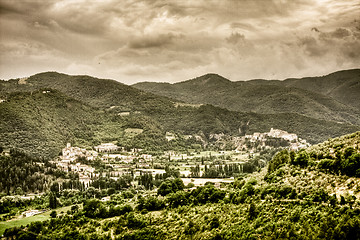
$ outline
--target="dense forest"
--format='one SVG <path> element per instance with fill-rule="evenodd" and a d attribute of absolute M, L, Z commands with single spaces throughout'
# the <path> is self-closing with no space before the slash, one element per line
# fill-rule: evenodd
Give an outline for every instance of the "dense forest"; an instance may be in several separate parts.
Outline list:
<path fill-rule="evenodd" d="M 42 192 L 48 190 L 49 187 L 52 181 L 56 180 L 56 179 L 68 177 L 66 173 L 58 169 L 57 169 L 56 165 L 50 163 L 44 160 L 31 157 L 20 151 L 13 149 L 11 149 L 9 156 L 5 155 L 0 155 L 0 192 L 10 193 L 21 194 L 32 192 Z"/>

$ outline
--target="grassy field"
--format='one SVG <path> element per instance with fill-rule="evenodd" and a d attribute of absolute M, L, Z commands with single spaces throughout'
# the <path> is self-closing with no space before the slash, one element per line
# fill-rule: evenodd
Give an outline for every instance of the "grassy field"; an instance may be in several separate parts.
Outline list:
<path fill-rule="evenodd" d="M 125 136 L 128 137 L 132 138 L 133 137 L 142 133 L 143 131 L 143 129 L 135 128 L 129 128 L 125 129 Z"/>
<path fill-rule="evenodd" d="M 50 217 L 51 210 L 48 211 L 44 212 L 44 213 L 29 217 L 22 218 L 24 217 L 20 216 L 17 216 L 19 217 L 4 222 L 0 222 L 0 236 L 4 233 L 6 229 L 14 227 L 26 226 L 32 222 L 39 221 L 45 221 L 51 218 Z M 71 206 L 67 206 L 65 207 L 64 207 L 56 209 L 57 215 L 60 215 L 62 211 L 64 213 L 71 209 Z"/>
<path fill-rule="evenodd" d="M 49 211 L 42 214 L 40 214 L 33 216 L 20 219 L 18 218 L 4 222 L 1 222 L 0 225 L 0 235 L 2 235 L 5 231 L 6 229 L 14 227 L 26 226 L 28 224 L 32 222 L 39 221 L 45 221 L 49 219 L 50 219 L 50 211 Z"/>

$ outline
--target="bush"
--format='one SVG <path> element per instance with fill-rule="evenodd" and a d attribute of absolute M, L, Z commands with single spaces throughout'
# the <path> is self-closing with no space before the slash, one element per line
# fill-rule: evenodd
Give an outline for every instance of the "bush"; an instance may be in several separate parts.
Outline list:
<path fill-rule="evenodd" d="M 54 209 L 50 214 L 51 218 L 56 218 L 57 214 L 57 213 Z"/>
<path fill-rule="evenodd" d="M 305 150 L 301 150 L 296 156 L 294 160 L 293 159 L 292 164 L 297 165 L 299 165 L 301 167 L 306 167 L 308 165 L 309 159 L 310 159 L 308 154 Z"/>
<path fill-rule="evenodd" d="M 193 200 L 195 204 L 201 203 L 199 204 L 211 203 L 215 203 L 221 201 L 219 200 L 223 200 L 227 192 L 216 188 L 212 185 L 205 185 L 207 186 L 199 187 L 191 192 L 191 196 L 192 196 L 194 200 Z"/>
<path fill-rule="evenodd" d="M 127 216 L 126 221 L 126 226 L 133 229 L 142 228 L 146 225 L 146 224 L 142 216 L 140 215 L 135 215 L 134 212 L 130 212 Z"/>
<path fill-rule="evenodd" d="M 218 228 L 220 225 L 219 218 L 216 216 L 211 220 L 210 225 L 210 229 Z"/>
<path fill-rule="evenodd" d="M 109 217 L 111 217 L 123 215 L 129 212 L 132 212 L 133 210 L 133 208 L 129 205 L 124 205 L 122 206 L 110 207 L 108 214 Z"/>
<path fill-rule="evenodd" d="M 177 191 L 182 190 L 184 189 L 184 185 L 182 180 L 180 178 L 176 178 L 172 180 L 170 179 L 165 180 L 160 186 L 157 193 L 160 195 L 165 196 L 170 193 L 176 192 Z"/>
<path fill-rule="evenodd" d="M 83 207 L 84 215 L 87 217 L 91 218 L 95 218 L 99 217 L 100 218 L 104 218 L 108 216 L 108 213 L 106 209 L 101 202 L 97 199 L 91 199 L 84 202 Z"/>
<path fill-rule="evenodd" d="M 145 210 L 152 211 L 159 210 L 164 208 L 165 206 L 165 204 L 163 200 L 157 197 L 151 196 L 150 196 L 146 198 L 142 197 L 139 198 L 139 203 L 137 207 L 140 210 L 147 209 Z"/>
<path fill-rule="evenodd" d="M 170 207 L 175 208 L 179 207 L 180 206 L 188 205 L 190 201 L 189 198 L 189 193 L 182 191 L 178 191 L 178 192 L 167 195 L 167 202 L 168 202 Z"/>

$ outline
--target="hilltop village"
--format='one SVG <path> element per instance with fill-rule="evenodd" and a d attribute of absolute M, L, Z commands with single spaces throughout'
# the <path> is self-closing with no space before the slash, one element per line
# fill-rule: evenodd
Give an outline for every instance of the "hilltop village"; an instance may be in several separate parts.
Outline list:
<path fill-rule="evenodd" d="M 273 147 L 277 144 L 290 150 L 296 151 L 302 149 L 309 147 L 311 145 L 305 140 L 300 138 L 295 134 L 286 132 L 282 130 L 271 128 L 270 132 L 262 133 L 256 132 L 251 135 L 245 135 L 244 137 L 240 138 L 239 142 L 245 142 L 245 145 L 247 145 L 246 142 L 252 143 L 259 147 L 264 148 L 268 148 Z M 242 148 L 244 144 L 236 144 L 238 145 L 237 149 Z"/>

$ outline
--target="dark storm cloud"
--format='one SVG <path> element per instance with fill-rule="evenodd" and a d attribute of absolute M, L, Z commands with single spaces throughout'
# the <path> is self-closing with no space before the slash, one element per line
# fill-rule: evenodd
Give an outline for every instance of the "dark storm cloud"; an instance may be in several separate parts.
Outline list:
<path fill-rule="evenodd" d="M 50 2 L 42 1 L 28 1 L 24 0 L 26 1 L 0 1 L 0 14 L 13 14 L 20 15 L 24 17 L 26 17 L 29 13 L 31 14 L 36 12 L 40 13 L 44 10 L 48 9 L 48 7 L 52 5 L 51 0 Z"/>
<path fill-rule="evenodd" d="M 240 42 L 244 42 L 245 40 L 245 36 L 241 34 L 236 32 L 237 33 L 232 33 L 227 39 L 226 37 L 227 42 L 228 42 L 232 44 L 236 44 Z"/>
<path fill-rule="evenodd" d="M 130 41 L 129 46 L 131 48 L 147 48 L 158 47 L 162 47 L 171 43 L 176 38 L 181 37 L 179 36 L 175 36 L 174 34 L 170 33 L 166 34 L 161 34 L 157 36 L 144 36 Z"/>
<path fill-rule="evenodd" d="M 27 75 L 46 70 L 53 70 L 75 74 L 87 74 L 130 82 L 146 80 L 151 81 L 176 81 L 194 77 L 209 72 L 216 72 L 236 80 L 254 78 L 278 78 L 322 74 L 343 68 L 358 67 L 359 53 L 360 26 L 357 19 L 360 8 L 358 0 L 339 1 L 331 0 L 198 0 L 103 0 L 52 0 L 48 1 L 24 0 L 20 1 L 0 0 L 0 49 L 2 53 L 0 60 L 0 78 L 6 78 Z"/>
<path fill-rule="evenodd" d="M 337 28 L 333 33 L 332 31 L 331 35 L 336 38 L 343 38 L 347 37 L 351 35 L 351 32 L 348 30 L 344 28 Z"/>
<path fill-rule="evenodd" d="M 300 42 L 300 47 L 301 45 L 304 49 L 304 52 L 308 55 L 314 57 L 319 57 L 324 55 L 327 51 L 327 49 L 319 45 L 318 41 L 313 37 L 305 37 L 301 39 L 300 38 L 299 44 Z"/>

